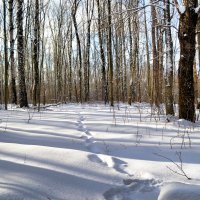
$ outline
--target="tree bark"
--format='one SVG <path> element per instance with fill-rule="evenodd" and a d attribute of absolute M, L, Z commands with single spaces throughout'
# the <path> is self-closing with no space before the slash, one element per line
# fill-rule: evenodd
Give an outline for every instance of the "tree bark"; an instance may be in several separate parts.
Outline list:
<path fill-rule="evenodd" d="M 108 8 L 108 58 L 109 74 L 109 94 L 110 106 L 114 106 L 113 88 L 113 66 L 112 49 L 112 25 L 111 20 L 112 22 L 111 11 L 111 0 L 108 0 L 108 6 L 107 4 Z"/>
<path fill-rule="evenodd" d="M 144 19 L 145 33 L 145 37 L 146 41 L 145 42 L 146 50 L 146 54 L 147 70 L 147 89 L 148 99 L 151 104 L 152 102 L 152 98 L 151 93 L 152 95 L 151 89 L 152 91 L 151 86 L 151 71 L 150 60 L 149 45 L 149 40 L 147 26 L 146 11 L 145 7 L 144 8 Z M 146 0 L 143 0 L 143 6 L 145 6 L 145 1 Z"/>
<path fill-rule="evenodd" d="M 68 48 L 69 64 L 69 69 L 68 80 L 69 90 L 68 89 L 69 93 L 68 91 L 69 96 L 69 100 L 71 103 L 72 99 L 72 89 L 73 91 L 72 82 L 72 42 L 73 38 L 72 27 L 72 21 L 70 24 L 70 33 L 69 44 Z"/>
<path fill-rule="evenodd" d="M 23 28 L 23 7 L 24 1 L 22 0 L 17 0 L 17 43 L 18 61 L 18 69 L 19 87 L 19 101 L 20 107 L 28 107 L 28 103 L 27 96 L 25 78 L 24 60 L 24 45 Z"/>
<path fill-rule="evenodd" d="M 78 71 L 79 81 L 79 98 L 81 104 L 82 102 L 82 54 L 81 47 L 80 38 L 79 36 L 77 23 L 76 18 L 76 14 L 78 6 L 78 5 L 80 2 L 80 0 L 74 0 L 72 8 L 72 17 L 74 25 L 76 38 L 77 42 L 78 51 L 79 61 L 79 67 Z"/>
<path fill-rule="evenodd" d="M 39 42 L 39 29 L 40 25 L 39 18 L 39 0 L 35 0 L 35 10 L 34 27 L 34 37 L 33 52 L 33 56 L 34 74 L 34 81 L 33 98 L 33 105 L 36 106 L 36 104 L 39 102 L 40 94 L 39 88 L 40 90 L 39 83 L 40 85 L 39 80 L 40 80 L 39 75 Z"/>
<path fill-rule="evenodd" d="M 180 56 L 178 73 L 179 87 L 179 118 L 181 118 L 194 122 L 195 120 L 194 94 L 194 85 L 193 72 L 193 68 L 195 53 L 195 34 L 198 14 L 196 13 L 194 8 L 197 6 L 197 2 L 198 1 L 195 0 L 191 1 L 190 6 L 188 1 L 185 2 L 185 11 L 184 13 L 180 13 L 179 25 L 178 36 L 180 44 Z"/>
<path fill-rule="evenodd" d="M 154 101 L 153 101 L 158 108 L 160 104 L 159 94 L 160 92 L 159 85 L 159 69 L 158 54 L 156 44 L 156 30 L 155 30 L 157 23 L 157 19 L 155 6 L 153 4 L 154 3 L 153 0 L 151 0 L 151 5 L 152 3 L 151 9 L 152 21 L 152 42 L 153 60 L 153 92 L 153 97 Z"/>
<path fill-rule="evenodd" d="M 8 57 L 7 42 L 7 33 L 6 18 L 7 13 L 6 10 L 6 2 L 7 1 L 3 0 L 3 7 L 4 23 L 4 59 L 5 75 L 5 86 L 4 84 L 5 91 L 4 98 L 5 108 L 7 111 L 8 97 L 9 99 L 8 94 L 8 68 L 9 66 L 8 61 Z"/>
<path fill-rule="evenodd" d="M 174 115 L 173 100 L 173 44 L 172 40 L 171 31 L 170 6 L 170 2 L 169 0 L 165 0 L 165 15 L 166 25 L 165 34 L 166 52 L 166 69 L 165 88 L 165 101 L 166 111 L 166 115 Z"/>
<path fill-rule="evenodd" d="M 17 99 L 16 82 L 16 73 L 14 61 L 14 32 L 13 15 L 13 9 L 14 3 L 13 3 L 14 1 L 13 0 L 9 0 L 9 27 L 10 43 L 10 62 L 11 78 L 11 103 L 16 104 L 17 104 Z"/>
<path fill-rule="evenodd" d="M 96 0 L 97 4 L 98 14 L 98 30 L 99 44 L 100 48 L 101 62 L 101 72 L 102 88 L 102 98 L 105 104 L 108 102 L 107 85 L 106 76 L 105 57 L 103 45 L 102 31 L 100 30 L 102 29 L 101 22 L 101 13 L 100 4 L 99 0 Z"/>

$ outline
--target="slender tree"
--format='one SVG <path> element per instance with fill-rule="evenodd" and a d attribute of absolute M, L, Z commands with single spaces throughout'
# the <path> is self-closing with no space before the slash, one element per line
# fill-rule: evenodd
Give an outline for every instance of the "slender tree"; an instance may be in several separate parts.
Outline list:
<path fill-rule="evenodd" d="M 27 96 L 25 78 L 24 60 L 24 45 L 23 28 L 23 7 L 24 1 L 22 0 L 17 0 L 17 43 L 18 61 L 18 70 L 19 88 L 19 101 L 20 107 L 28 107 L 28 103 Z"/>
<path fill-rule="evenodd" d="M 148 98 L 151 104 L 152 102 L 152 98 L 151 93 L 152 95 L 151 89 L 152 91 L 151 84 L 152 86 L 151 81 L 151 71 L 150 60 L 149 45 L 149 39 L 148 35 L 147 22 L 146 13 L 145 4 L 145 0 L 143 0 L 144 11 L 144 15 L 145 35 L 146 43 L 145 41 L 146 47 L 146 55 L 147 71 L 147 90 Z"/>
<path fill-rule="evenodd" d="M 3 0 L 3 7 L 4 23 L 4 57 L 5 73 L 5 92 L 4 96 L 5 104 L 5 108 L 7 111 L 8 97 L 8 65 L 9 67 L 8 61 L 8 57 L 7 42 L 7 29 L 6 22 L 7 24 L 6 18 L 7 14 L 6 7 L 6 2 L 7 1 Z"/>
<path fill-rule="evenodd" d="M 87 23 L 86 44 L 86 48 L 84 68 L 85 68 L 84 70 L 85 78 L 84 82 L 85 86 L 85 101 L 87 101 L 89 100 L 90 92 L 90 84 L 89 80 L 90 76 L 90 55 L 91 37 L 91 24 L 93 15 L 94 7 L 94 0 L 90 1 L 91 0 L 86 0 L 86 5 Z"/>
<path fill-rule="evenodd" d="M 10 63 L 11 79 L 11 103 L 16 104 L 17 104 L 17 99 L 16 82 L 16 71 L 15 67 L 14 48 L 14 42 L 15 44 L 14 35 L 14 24 L 13 20 L 14 16 L 13 17 L 14 4 L 14 0 L 10 0 L 8 1 L 9 5 L 9 28 L 10 44 Z"/>
<path fill-rule="evenodd" d="M 101 73 L 102 89 L 102 99 L 104 102 L 106 104 L 108 100 L 107 87 L 106 72 L 106 68 L 105 55 L 103 45 L 102 30 L 103 30 L 102 23 L 101 11 L 100 6 L 100 1 L 98 0 L 96 0 L 97 4 L 98 16 L 98 30 L 99 44 L 101 60 Z"/>
<path fill-rule="evenodd" d="M 70 31 L 69 35 L 68 50 L 67 48 L 68 52 L 69 67 L 68 78 L 68 86 L 69 84 L 68 89 L 69 87 L 68 91 L 69 99 L 70 103 L 72 100 L 72 88 L 73 90 L 72 83 L 72 41 L 73 37 L 72 26 L 72 22 L 70 22 L 69 33 Z"/>
<path fill-rule="evenodd" d="M 35 5 L 34 22 L 34 35 L 33 52 L 33 56 L 34 74 L 34 81 L 33 98 L 33 105 L 36 106 L 36 105 L 39 101 L 40 96 L 39 85 L 40 84 L 39 81 L 40 80 L 39 75 L 39 51 L 40 43 L 39 38 L 40 40 L 40 35 L 39 31 L 40 25 L 39 16 L 40 18 L 39 11 L 39 0 L 35 0 Z"/>
<path fill-rule="evenodd" d="M 79 3 L 80 3 L 80 0 L 75 0 L 73 1 L 72 10 L 72 18 L 74 26 L 75 32 L 77 43 L 78 52 L 79 62 L 79 68 L 78 72 L 79 80 L 79 99 L 82 104 L 83 99 L 82 98 L 82 55 L 81 44 L 79 35 L 78 31 L 78 27 L 76 17 L 76 15 Z"/>
<path fill-rule="evenodd" d="M 173 47 L 171 31 L 171 23 L 170 6 L 170 2 L 169 0 L 165 0 L 165 23 L 166 25 L 165 30 L 165 34 L 166 52 L 166 68 L 165 87 L 165 95 L 166 113 L 168 115 L 174 115 L 173 100 L 173 61 Z"/>
<path fill-rule="evenodd" d="M 109 74 L 109 94 L 110 106 L 114 106 L 113 88 L 113 65 L 112 48 L 112 23 L 111 6 L 111 0 L 108 0 L 107 9 L 108 7 L 108 40 L 107 44 L 108 52 L 108 58 Z"/>
<path fill-rule="evenodd" d="M 155 4 L 154 0 L 151 0 L 151 7 L 152 25 L 152 45 L 153 63 L 153 90 L 154 96 L 153 94 L 154 100 L 154 102 L 157 107 L 159 107 L 160 103 L 159 94 L 160 94 L 159 83 L 159 68 L 158 53 L 156 43 L 156 32 L 157 18 L 156 9 L 154 4 Z"/>

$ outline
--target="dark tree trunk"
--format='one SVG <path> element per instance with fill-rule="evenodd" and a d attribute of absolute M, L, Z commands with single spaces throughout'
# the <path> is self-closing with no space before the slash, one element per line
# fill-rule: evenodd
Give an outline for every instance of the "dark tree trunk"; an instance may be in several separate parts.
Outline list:
<path fill-rule="evenodd" d="M 85 86 L 85 100 L 86 102 L 89 101 L 90 95 L 90 63 L 90 54 L 91 38 L 91 24 L 93 15 L 94 7 L 94 0 L 92 0 L 91 5 L 89 0 L 87 0 L 86 3 L 87 20 L 87 29 L 86 46 L 86 55 L 84 67 L 85 78 L 84 82 Z"/>
<path fill-rule="evenodd" d="M 197 27 L 197 39 L 198 53 L 198 63 L 200 67 L 200 16 L 198 16 Z M 199 70 L 199 75 L 200 73 L 200 68 Z M 199 89 L 200 91 L 200 88 Z"/>
<path fill-rule="evenodd" d="M 73 91 L 72 82 L 72 42 L 73 38 L 72 27 L 72 22 L 70 25 L 70 37 L 68 49 L 69 63 L 69 73 L 68 78 L 69 82 L 68 80 L 69 90 L 69 100 L 71 103 L 72 99 L 72 89 Z"/>
<path fill-rule="evenodd" d="M 110 106 L 114 106 L 113 89 L 113 66 L 112 49 L 112 27 L 111 20 L 112 22 L 111 13 L 111 0 L 108 0 L 108 58 L 109 74 L 109 94 Z"/>
<path fill-rule="evenodd" d="M 186 6 L 186 9 L 184 13 L 180 13 L 179 29 L 178 34 L 180 45 L 180 57 L 178 74 L 179 86 L 179 118 L 181 118 L 194 122 L 195 120 L 194 94 L 194 87 L 193 70 L 193 66 L 195 54 L 195 34 L 198 14 L 196 13 L 195 12 L 195 6 Z"/>
<path fill-rule="evenodd" d="M 17 0 L 17 43 L 18 61 L 18 69 L 19 87 L 19 101 L 20 107 L 28 107 L 27 93 L 26 90 L 25 77 L 24 60 L 24 45 L 23 28 L 23 0 Z"/>
<path fill-rule="evenodd" d="M 132 97 L 133 97 L 135 92 L 134 91 L 133 83 L 135 79 L 134 76 L 135 75 L 134 72 L 135 72 L 134 68 L 133 53 L 133 36 L 132 32 L 131 19 L 131 15 L 129 11 L 128 16 L 128 23 L 129 27 L 128 25 L 129 31 L 128 29 L 129 33 L 129 37 L 130 49 L 129 56 L 130 62 L 129 60 L 130 66 L 131 80 L 130 82 L 129 91 L 128 104 L 131 105 L 132 101 Z M 129 2 L 129 8 L 131 8 L 132 2 L 131 4 L 131 0 Z"/>
<path fill-rule="evenodd" d="M 159 86 L 159 68 L 158 53 L 156 45 L 156 32 L 157 18 L 156 10 L 154 5 L 151 6 L 152 24 L 152 41 L 153 65 L 153 89 L 154 97 L 153 95 L 155 105 L 158 107 L 159 107 L 160 103 L 159 95 L 160 91 Z M 153 0 L 151 0 L 152 5 L 153 4 Z"/>
<path fill-rule="evenodd" d="M 144 19 L 145 31 L 145 35 L 146 43 L 145 41 L 146 49 L 146 54 L 147 70 L 147 89 L 148 99 L 150 103 L 152 103 L 152 99 L 151 94 L 152 94 L 151 89 L 152 91 L 151 86 L 151 80 L 150 71 L 151 69 L 150 64 L 150 60 L 149 45 L 149 40 L 147 27 L 146 12 L 145 7 L 144 10 Z M 143 0 L 143 6 L 145 6 L 145 0 Z"/>
<path fill-rule="evenodd" d="M 103 98 L 105 105 L 108 101 L 107 86 L 106 74 L 105 61 L 105 56 L 103 46 L 103 42 L 102 33 L 101 28 L 102 30 L 101 23 L 101 13 L 100 4 L 99 0 L 95 0 L 97 1 L 98 17 L 98 33 L 100 49 L 101 61 L 101 68 L 102 78 L 101 76 L 102 82 L 102 100 Z"/>
<path fill-rule="evenodd" d="M 39 101 L 40 96 L 39 85 L 39 25 L 40 27 L 39 20 L 39 0 L 35 0 L 35 11 L 34 28 L 34 37 L 33 52 L 33 56 L 34 74 L 34 81 L 33 98 L 33 105 L 36 106 L 36 105 Z"/>
<path fill-rule="evenodd" d="M 72 8 L 72 18 L 74 26 L 75 32 L 77 43 L 78 50 L 79 62 L 78 77 L 79 75 L 79 93 L 80 103 L 82 103 L 82 55 L 81 46 L 80 39 L 78 31 L 78 27 L 76 19 L 76 14 L 80 0 L 74 0 Z"/>
<path fill-rule="evenodd" d="M 9 26 L 10 42 L 10 62 L 11 78 L 11 103 L 16 104 L 17 104 L 17 99 L 16 82 L 16 73 L 14 61 L 14 32 L 13 15 L 13 7 L 14 5 L 13 0 L 9 0 Z"/>
<path fill-rule="evenodd" d="M 3 0 L 3 7 L 4 23 L 4 55 L 5 71 L 5 92 L 4 96 L 5 104 L 5 108 L 7 111 L 8 97 L 8 66 L 9 66 L 8 62 L 8 58 L 7 43 L 7 33 L 6 18 L 7 13 L 6 10 L 6 2 L 7 1 Z"/>

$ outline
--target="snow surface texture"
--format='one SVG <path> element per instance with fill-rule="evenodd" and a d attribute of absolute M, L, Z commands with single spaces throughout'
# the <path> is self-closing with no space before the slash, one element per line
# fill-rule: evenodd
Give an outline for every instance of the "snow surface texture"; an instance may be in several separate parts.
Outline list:
<path fill-rule="evenodd" d="M 129 106 L 121 104 L 112 109 L 108 106 L 97 104 L 86 105 L 68 104 L 55 107 L 49 107 L 38 113 L 32 109 L 25 109 L 13 108 L 8 111 L 0 110 L 0 192 L 0 200 L 187 200 L 200 200 L 200 123 L 195 124 L 173 118 L 158 114 L 157 109 L 152 109 L 146 104 L 136 104 Z M 180 166 L 191 180 L 187 180 L 178 167 Z M 181 174 L 174 173 L 172 170 Z"/>
<path fill-rule="evenodd" d="M 163 187 L 159 196 L 158 200 L 199 200 L 200 198 L 200 188 L 199 186 L 186 184 L 180 183 L 173 183 L 169 184 L 169 182 L 167 185 Z"/>

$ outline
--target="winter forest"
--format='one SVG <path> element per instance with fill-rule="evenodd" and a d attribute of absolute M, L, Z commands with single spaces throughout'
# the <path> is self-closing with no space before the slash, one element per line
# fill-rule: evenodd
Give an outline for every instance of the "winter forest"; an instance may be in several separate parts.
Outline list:
<path fill-rule="evenodd" d="M 196 0 L 1 0 L 0 5 L 0 175 L 0 200 L 188 200 L 200 200 L 200 13 L 200 3 Z"/>

